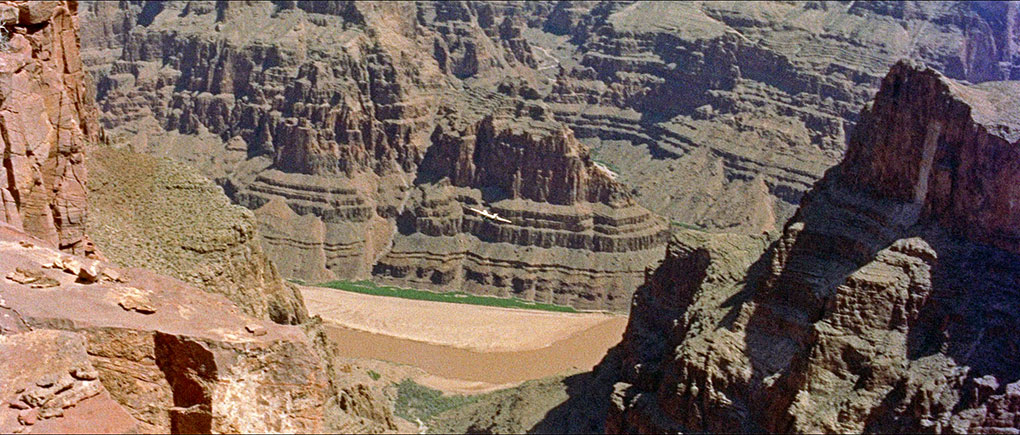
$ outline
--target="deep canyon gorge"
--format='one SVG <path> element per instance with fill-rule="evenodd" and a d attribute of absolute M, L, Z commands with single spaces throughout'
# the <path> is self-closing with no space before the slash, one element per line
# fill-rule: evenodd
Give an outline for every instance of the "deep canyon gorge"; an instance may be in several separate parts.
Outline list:
<path fill-rule="evenodd" d="M 280 1 L 3 1 L 0 11 L 0 432 L 205 433 L 308 432 L 347 433 L 459 433 L 866 432 L 1015 433 L 1020 430 L 1020 339 L 1011 334 L 1020 307 L 1020 6 L 1012 2 Z"/>

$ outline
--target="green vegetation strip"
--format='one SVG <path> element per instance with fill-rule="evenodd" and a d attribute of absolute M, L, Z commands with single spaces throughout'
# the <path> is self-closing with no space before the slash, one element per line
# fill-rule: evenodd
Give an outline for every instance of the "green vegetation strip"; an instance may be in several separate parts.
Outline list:
<path fill-rule="evenodd" d="M 371 295 L 394 297 L 416 300 L 479 305 L 507 308 L 530 309 L 558 312 L 574 313 L 579 312 L 572 307 L 552 304 L 532 302 L 516 298 L 501 298 L 497 297 L 473 295 L 461 292 L 445 292 L 441 293 L 422 290 L 401 288 L 388 286 L 380 286 L 371 281 L 334 281 L 321 284 L 318 286 Z"/>
<path fill-rule="evenodd" d="M 704 227 L 694 224 L 690 224 L 683 222 L 672 220 L 671 223 L 672 225 L 677 226 L 691 230 L 701 231 L 703 232 L 708 231 Z"/>
<path fill-rule="evenodd" d="M 443 412 L 477 401 L 480 396 L 473 396 L 445 395 L 440 391 L 419 384 L 410 379 L 405 379 L 397 385 L 397 398 L 394 411 L 396 415 L 413 423 L 418 419 L 427 423 L 432 417 Z"/>

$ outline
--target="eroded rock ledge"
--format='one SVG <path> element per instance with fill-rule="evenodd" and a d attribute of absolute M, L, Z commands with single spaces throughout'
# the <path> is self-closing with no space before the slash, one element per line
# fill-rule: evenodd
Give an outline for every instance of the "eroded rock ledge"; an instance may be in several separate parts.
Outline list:
<path fill-rule="evenodd" d="M 709 431 L 714 432 L 992 432 L 1020 430 L 1015 390 L 1020 387 L 1020 364 L 1010 356 L 1020 343 L 1012 331 L 1017 321 L 1020 253 L 1015 242 L 1019 213 L 1007 205 L 1020 199 L 1015 184 L 1020 157 L 1014 113 L 1020 89 L 1014 81 L 963 86 L 922 65 L 903 62 L 893 67 L 852 137 L 847 157 L 815 186 L 781 236 L 762 256 L 763 244 L 749 240 L 733 245 L 724 235 L 676 235 L 664 264 L 638 293 L 623 346 L 627 355 L 607 424 L 609 432 Z"/>
<path fill-rule="evenodd" d="M 403 213 L 397 219 L 399 234 L 390 250 L 373 267 L 376 276 L 404 279 L 429 288 L 461 288 L 475 292 L 565 304 L 586 309 L 626 310 L 631 289 L 642 281 L 645 266 L 653 263 L 665 244 L 666 222 L 636 204 L 623 186 L 613 180 L 611 172 L 592 163 L 587 148 L 575 140 L 570 130 L 553 121 L 543 104 L 507 98 L 503 106 L 481 119 L 461 118 L 440 125 L 433 134 L 433 144 L 421 165 L 414 190 Z"/>
<path fill-rule="evenodd" d="M 253 432 L 282 431 L 313 432 L 321 429 L 328 382 L 322 361 L 302 329 L 244 316 L 229 300 L 142 269 L 119 269 L 107 263 L 70 256 L 42 246 L 42 242 L 5 225 L 0 228 L 0 254 L 5 259 L 0 266 L 0 295 L 4 317 L 0 348 L 10 352 L 47 330 L 68 331 L 61 339 L 83 348 L 87 358 L 73 347 L 53 351 L 66 353 L 79 365 L 68 368 L 71 378 L 86 381 L 98 379 L 101 385 L 84 386 L 79 400 L 107 392 L 115 402 L 110 408 L 126 410 L 141 432 Z M 4 374 L 5 395 L 8 382 L 20 379 L 15 372 Z M 3 412 L 20 407 L 13 400 L 4 404 Z M 53 360 L 40 366 L 59 371 Z M 40 413 L 48 409 L 44 401 Z"/>

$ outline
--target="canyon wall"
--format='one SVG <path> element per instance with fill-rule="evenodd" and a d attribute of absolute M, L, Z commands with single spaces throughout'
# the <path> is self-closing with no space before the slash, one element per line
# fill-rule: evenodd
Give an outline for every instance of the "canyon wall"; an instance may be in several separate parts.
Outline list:
<path fill-rule="evenodd" d="M 589 309 L 627 310 L 632 291 L 643 279 L 645 267 L 661 258 L 667 230 L 664 221 L 635 203 L 626 189 L 591 161 L 587 148 L 575 140 L 571 131 L 555 121 L 544 104 L 506 97 L 500 107 L 484 117 L 465 115 L 439 125 L 433 135 L 433 143 L 420 166 L 415 190 L 411 193 L 403 213 L 397 217 L 398 236 L 391 247 L 374 265 L 374 276 L 393 282 L 413 282 L 416 286 L 436 289 L 461 288 L 474 293 L 510 296 Z M 495 213 L 496 217 L 486 216 L 484 212 Z"/>
<path fill-rule="evenodd" d="M 665 243 L 663 222 L 629 199 L 625 188 L 596 168 L 584 148 L 549 113 L 532 84 L 537 61 L 522 33 L 527 23 L 521 5 L 453 2 L 430 4 L 284 2 L 98 3 L 83 6 L 89 20 L 126 24 L 94 27 L 84 36 L 90 68 L 95 74 L 103 120 L 113 142 L 147 153 L 183 160 L 222 185 L 230 198 L 254 211 L 264 250 L 284 276 L 311 281 L 373 277 L 391 282 L 557 302 L 592 309 L 626 309 L 631 290 L 642 278 L 644 268 L 660 258 Z M 529 117 L 492 142 L 472 137 L 488 117 Z M 433 169 L 452 157 L 443 153 L 459 153 L 473 173 L 442 173 Z M 471 153 L 502 146 L 514 150 L 499 156 L 521 160 L 519 164 L 491 156 L 469 159 Z M 444 229 L 410 224 L 420 213 L 433 213 Z M 484 217 L 469 208 L 510 216 L 509 222 Z M 424 195 L 440 195 L 444 204 L 426 201 Z M 515 186 L 509 169 L 522 174 Z"/>
<path fill-rule="evenodd" d="M 0 132 L 0 144 L 3 151 L 3 164 L 0 170 L 0 220 L 41 238 L 61 249 L 83 254 L 95 251 L 84 234 L 86 217 L 84 143 L 100 139 L 99 115 L 94 103 L 93 88 L 86 81 L 86 75 L 79 57 L 77 2 L 42 1 L 38 2 L 0 2 L 0 24 L 3 28 L 0 55 L 0 112 L 3 128 Z"/>
<path fill-rule="evenodd" d="M 555 82 L 545 96 L 555 114 L 598 152 L 600 157 L 620 169 L 621 181 L 636 187 L 640 204 L 672 219 L 710 229 L 752 234 L 782 225 L 794 212 L 803 193 L 841 158 L 861 107 L 871 98 L 888 68 L 900 58 L 918 58 L 952 78 L 975 82 L 1020 79 L 1017 6 L 1009 2 L 559 2 L 541 27 L 558 36 L 538 45 L 560 57 L 559 68 L 544 71 Z"/>
<path fill-rule="evenodd" d="M 630 187 L 636 204 L 688 227 L 749 234 L 776 230 L 796 211 L 803 193 L 843 156 L 850 130 L 887 69 L 899 58 L 919 58 L 953 78 L 976 82 L 1016 77 L 1017 9 L 1013 3 L 955 2 L 798 2 L 420 2 L 415 4 L 300 2 L 85 2 L 83 19 L 97 23 L 83 34 L 85 66 L 96 76 L 102 121 L 113 141 L 146 153 L 183 160 L 220 184 L 234 201 L 255 210 L 264 249 L 284 276 L 312 281 L 376 278 L 507 295 L 514 291 L 513 276 L 491 272 L 475 274 L 457 263 L 505 263 L 503 254 L 460 255 L 477 242 L 429 239 L 432 247 L 416 251 L 399 221 L 418 196 L 419 167 L 437 142 L 469 130 L 443 127 L 459 118 L 491 115 L 506 97 L 548 104 L 548 110 L 592 150 L 587 158 L 614 173 L 614 181 Z M 550 270 L 579 268 L 551 260 L 552 256 L 521 252 L 530 268 Z M 406 265 L 379 262 L 401 256 L 446 264 L 412 272 Z M 612 259 L 631 272 L 650 265 L 643 254 Z M 483 159 L 482 174 L 503 170 L 498 163 Z M 539 202 L 520 205 L 530 213 L 546 214 Z M 569 177 L 569 168 L 557 167 L 552 178 Z M 461 208 L 495 204 L 458 202 Z"/>
<path fill-rule="evenodd" d="M 1020 140 L 1012 113 L 1019 108 L 1017 82 L 962 84 L 918 63 L 900 62 L 887 74 L 873 103 L 862 111 L 845 159 L 818 182 L 775 242 L 747 236 L 676 232 L 665 262 L 638 292 L 623 344 L 622 381 L 616 384 L 606 428 L 608 432 L 708 431 L 713 432 L 985 432 L 1018 430 L 1016 393 L 1020 371 L 1011 351 L 1020 344 L 1012 330 L 1017 320 L 1016 284 L 1020 276 L 1016 229 L 1020 212 L 1010 205 L 1020 199 L 1015 183 L 1020 162 Z"/>

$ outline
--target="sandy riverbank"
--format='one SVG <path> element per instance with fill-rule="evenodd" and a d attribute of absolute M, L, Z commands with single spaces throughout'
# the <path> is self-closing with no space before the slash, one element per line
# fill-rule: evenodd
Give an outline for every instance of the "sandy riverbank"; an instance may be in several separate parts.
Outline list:
<path fill-rule="evenodd" d="M 302 287 L 303 296 L 311 314 L 322 316 L 329 326 L 329 334 L 345 357 L 383 360 L 420 368 L 432 376 L 422 380 L 431 387 L 452 391 L 481 391 L 563 373 L 589 370 L 602 359 L 608 349 L 620 341 L 627 322 L 627 317 L 595 313 L 570 314 L 410 300 L 366 295 L 324 288 Z"/>

